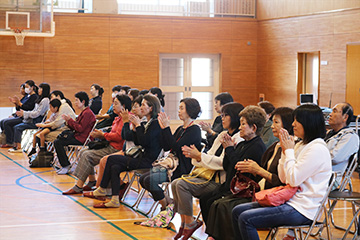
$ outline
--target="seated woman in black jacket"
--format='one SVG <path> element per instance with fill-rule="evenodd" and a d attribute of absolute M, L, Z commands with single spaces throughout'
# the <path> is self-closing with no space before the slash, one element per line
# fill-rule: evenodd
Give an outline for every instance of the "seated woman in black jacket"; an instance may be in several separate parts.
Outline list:
<path fill-rule="evenodd" d="M 102 108 L 102 96 L 104 92 L 104 89 L 100 86 L 97 84 L 93 84 L 90 89 L 90 92 L 92 97 L 89 102 L 89 107 L 93 112 L 95 115 L 99 114 L 99 113 Z"/>
<path fill-rule="evenodd" d="M 167 169 L 160 166 L 156 166 L 149 172 L 142 175 L 140 181 L 142 187 L 149 191 L 153 197 L 154 201 L 158 201 L 161 205 L 161 211 L 158 218 L 156 215 L 153 219 L 150 219 L 141 225 L 152 226 L 156 224 L 168 224 L 173 214 L 173 205 L 170 200 L 169 196 L 165 196 L 164 192 L 159 184 L 173 180 L 180 177 L 184 174 L 188 174 L 191 170 L 193 166 L 191 163 L 191 157 L 183 155 L 181 147 L 185 145 L 194 146 L 200 150 L 201 148 L 201 131 L 199 126 L 194 123 L 195 119 L 200 115 L 201 109 L 198 101 L 193 98 L 185 98 L 180 101 L 178 113 L 179 119 L 183 121 L 183 125 L 177 128 L 174 134 L 171 133 L 169 117 L 163 112 L 159 113 L 158 119 L 161 129 L 161 135 L 163 143 L 164 151 L 169 151 L 177 157 L 179 161 L 179 166 Z M 160 219 L 161 217 L 166 219 L 166 222 L 159 221 L 155 223 L 154 219 Z"/>
<path fill-rule="evenodd" d="M 270 146 L 263 155 L 261 161 L 261 165 L 251 159 L 247 159 L 239 162 L 235 165 L 235 168 L 242 173 L 251 173 L 259 184 L 261 189 L 267 189 L 282 185 L 282 184 L 278 176 L 278 171 L 277 171 L 279 159 L 281 158 L 281 150 L 280 143 L 277 141 Z M 235 239 L 235 235 L 233 227 L 230 221 L 232 217 L 232 209 L 237 205 L 247 202 L 251 202 L 252 198 L 240 198 L 230 195 L 223 198 L 216 200 L 211 206 L 207 220 L 206 233 L 210 236 L 209 239 L 226 239 L 230 240 Z M 291 135 L 293 132 L 292 124 L 293 120 L 293 109 L 285 107 L 281 107 L 274 110 L 272 114 L 273 116 L 273 120 L 271 128 L 275 137 L 279 138 L 280 129 L 285 128 Z"/>
<path fill-rule="evenodd" d="M 161 139 L 160 135 L 161 129 L 158 122 L 157 117 L 160 110 L 160 103 L 157 97 L 150 95 L 145 95 L 141 107 L 142 112 L 147 119 L 146 123 L 141 122 L 140 118 L 134 115 L 130 116 L 130 120 L 135 126 L 134 139 L 135 145 L 141 145 L 144 150 L 144 155 L 140 158 L 133 158 L 128 156 L 116 155 L 112 155 L 108 157 L 101 182 L 99 187 L 93 192 L 88 193 L 85 197 L 95 197 L 93 198 L 101 197 L 106 195 L 105 189 L 111 181 L 112 195 L 111 202 L 96 204 L 93 206 L 96 208 L 110 208 L 119 207 L 120 177 L 120 172 L 129 171 L 137 169 L 151 168 L 153 163 L 158 157 L 162 149 Z"/>

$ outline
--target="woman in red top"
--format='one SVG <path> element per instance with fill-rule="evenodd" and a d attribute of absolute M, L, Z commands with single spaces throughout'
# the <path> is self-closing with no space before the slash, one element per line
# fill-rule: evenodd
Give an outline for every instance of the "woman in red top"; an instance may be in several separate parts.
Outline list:
<path fill-rule="evenodd" d="M 124 110 L 131 110 L 131 99 L 126 95 L 117 95 L 113 103 L 113 107 L 114 113 L 118 115 L 113 121 L 111 131 L 108 133 L 103 133 L 102 131 L 95 129 L 91 134 L 92 137 L 101 139 L 105 139 L 109 144 L 101 149 L 91 149 L 87 148 L 80 151 L 80 158 L 77 166 L 75 170 L 74 174 L 78 179 L 75 185 L 70 189 L 64 192 L 63 191 L 63 195 L 78 194 L 84 191 L 90 191 L 94 185 L 95 187 L 96 181 L 94 167 L 99 164 L 101 158 L 105 156 L 122 150 L 123 146 L 125 140 L 121 138 L 121 134 L 124 124 L 120 112 Z M 88 183 L 84 188 L 83 186 L 87 178 L 90 178 Z"/>
<path fill-rule="evenodd" d="M 82 111 L 76 119 L 76 121 L 66 114 L 62 115 L 63 119 L 65 120 L 68 127 L 75 132 L 73 136 L 69 135 L 69 137 L 65 138 L 59 138 L 54 141 L 54 146 L 60 163 L 62 167 L 57 173 L 61 175 L 62 174 L 67 174 L 71 166 L 65 151 L 64 147 L 70 145 L 82 145 L 86 140 L 96 121 L 94 113 L 90 110 L 88 106 L 89 102 L 88 94 L 82 91 L 75 94 L 75 106 Z"/>

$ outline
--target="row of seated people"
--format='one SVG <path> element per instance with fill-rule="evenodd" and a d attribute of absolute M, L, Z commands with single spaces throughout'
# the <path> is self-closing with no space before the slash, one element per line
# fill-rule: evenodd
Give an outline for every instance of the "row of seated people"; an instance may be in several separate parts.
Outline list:
<path fill-rule="evenodd" d="M 104 200 L 107 194 L 106 190 L 111 185 L 111 201 L 94 204 L 94 207 L 107 208 L 118 207 L 120 198 L 127 184 L 120 181 L 119 173 L 126 171 L 146 168 L 153 169 L 139 179 L 143 187 L 152 193 L 155 200 L 160 202 L 162 211 L 159 215 L 170 221 L 174 211 L 181 215 L 182 225 L 175 238 L 187 239 L 204 223 L 194 220 L 192 209 L 192 196 L 199 198 L 202 215 L 210 239 L 256 239 L 256 229 L 291 223 L 297 225 L 311 221 L 325 191 L 332 169 L 338 172 L 339 179 L 346 168 L 348 157 L 359 149 L 359 139 L 355 132 L 347 127 L 352 116 L 352 107 L 346 103 L 337 104 L 331 113 L 329 123 L 332 129 L 325 137 L 325 128 L 323 116 L 320 108 L 314 105 L 302 105 L 294 111 L 289 108 L 278 108 L 269 113 L 258 106 L 249 106 L 245 108 L 239 103 L 224 103 L 220 110 L 221 125 L 222 133 L 217 133 L 205 123 L 198 124 L 208 132 L 207 137 L 216 136 L 207 152 L 200 152 L 201 135 L 199 126 L 193 123 L 202 111 L 197 99 L 187 98 L 181 100 L 178 114 L 183 123 L 172 135 L 168 116 L 161 109 L 160 99 L 152 95 L 144 96 L 138 109 L 133 107 L 133 114 L 130 110 L 131 99 L 125 95 L 117 95 L 114 99 L 113 110 L 118 115 L 112 124 L 111 132 L 107 134 L 97 130 L 92 133 L 94 137 L 107 139 L 111 144 L 105 149 L 85 149 L 81 151 L 79 163 L 75 171 L 78 180 L 75 186 L 62 194 L 77 194 L 96 186 L 96 191 L 84 193 L 84 196 Z M 237 170 L 258 182 L 260 186 L 264 189 L 288 183 L 292 186 L 301 186 L 299 190 L 288 203 L 270 209 L 261 207 L 255 203 L 248 203 L 251 199 L 234 198 L 230 191 L 230 182 Z M 219 171 L 220 180 L 195 178 L 184 180 L 181 176 L 189 173 L 193 166 L 199 166 Z M 176 155 L 180 161 L 176 168 L 162 169 L 157 167 L 151 168 L 163 149 Z M 272 134 L 280 140 L 274 143 L 267 149 L 261 137 L 264 127 L 270 120 L 270 114 L 273 120 L 270 126 Z M 123 144 L 142 145 L 145 154 L 140 158 L 132 158 L 123 154 Z M 158 185 L 165 181 L 170 181 L 174 199 L 170 199 Z M 76 99 L 76 107 L 83 110 L 87 107 L 86 99 L 78 95 Z M 156 225 L 157 216 L 142 224 L 148 226 Z M 99 178 L 95 180 L 94 167 L 100 163 Z M 277 222 L 272 221 L 275 210 L 281 213 Z M 68 126 L 72 126 L 73 119 L 63 116 Z M 295 145 L 293 133 L 299 140 Z M 64 158 L 58 153 L 59 160 Z M 88 184 L 83 186 L 88 177 Z M 111 139 L 110 135 L 117 137 Z"/>

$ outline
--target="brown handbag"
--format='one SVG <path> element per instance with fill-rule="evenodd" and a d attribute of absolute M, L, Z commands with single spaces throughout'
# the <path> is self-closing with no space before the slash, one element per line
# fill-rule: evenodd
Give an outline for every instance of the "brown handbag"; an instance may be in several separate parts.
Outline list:
<path fill-rule="evenodd" d="M 260 187 L 257 182 L 256 182 L 240 173 L 238 170 L 231 182 L 230 189 L 234 196 L 240 198 L 252 198 L 252 201 L 255 201 L 255 192 L 259 191 Z"/>

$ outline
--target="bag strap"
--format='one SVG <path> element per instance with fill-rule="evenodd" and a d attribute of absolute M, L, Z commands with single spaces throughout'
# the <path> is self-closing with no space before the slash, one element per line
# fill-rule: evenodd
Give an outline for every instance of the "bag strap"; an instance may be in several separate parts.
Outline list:
<path fill-rule="evenodd" d="M 210 182 L 213 176 L 207 180 L 203 182 L 198 182 L 200 183 L 190 181 L 190 179 L 194 179 L 201 175 L 201 173 L 205 172 L 208 169 L 204 169 L 204 170 L 200 172 L 196 175 L 182 175 L 181 178 L 185 181 L 192 184 L 197 185 L 198 185 Z"/>

